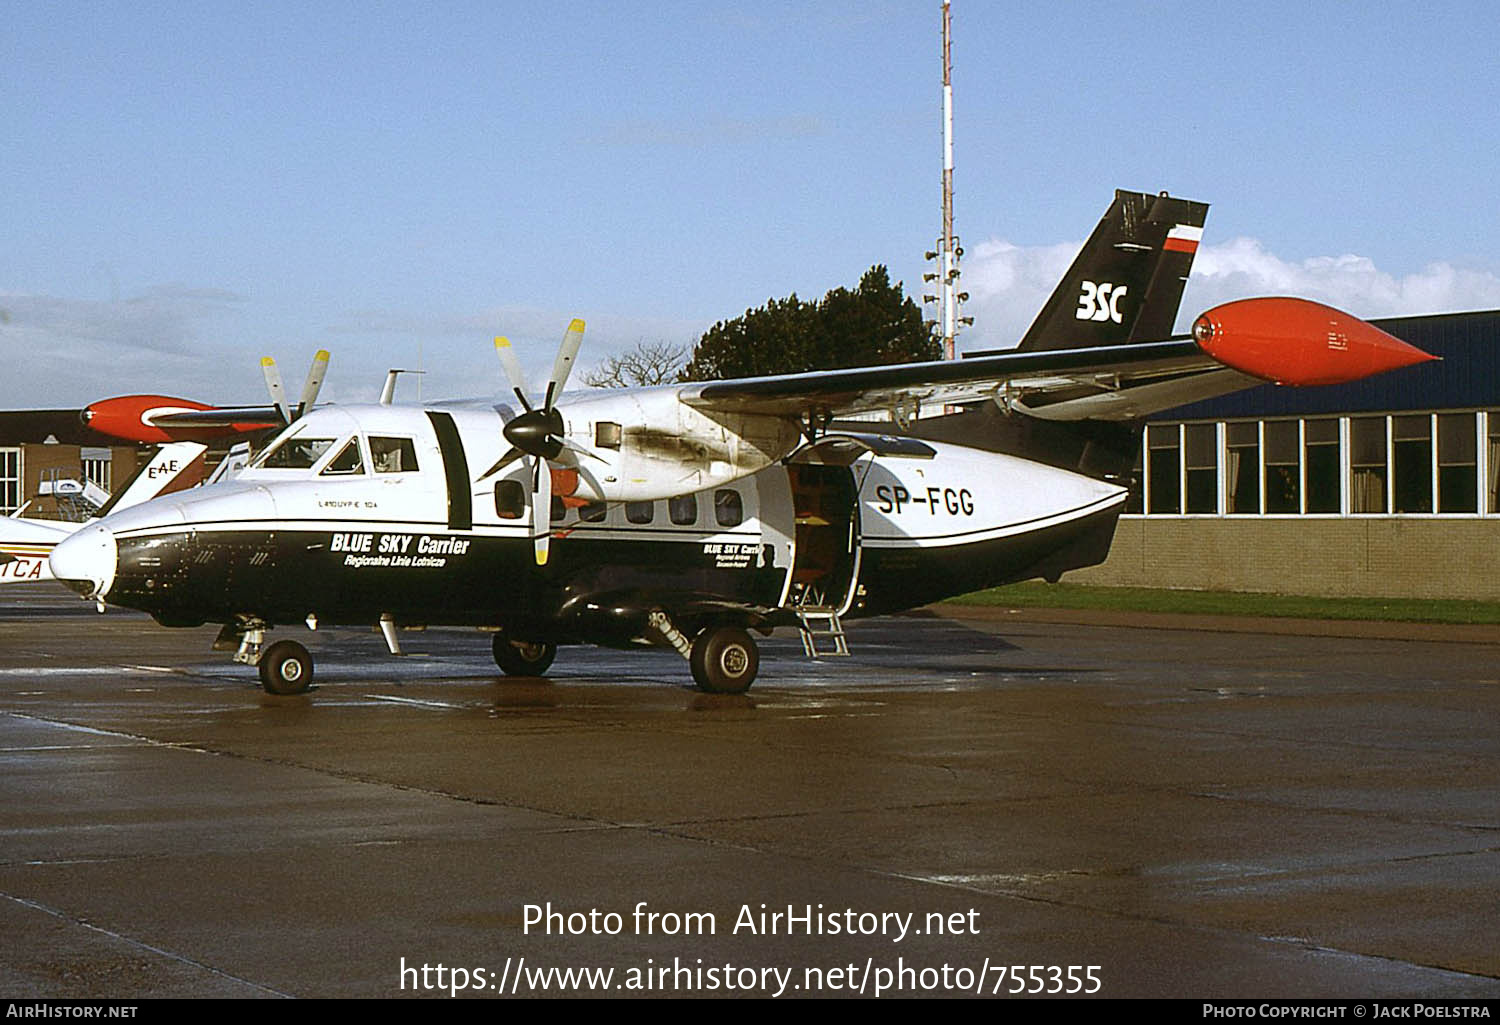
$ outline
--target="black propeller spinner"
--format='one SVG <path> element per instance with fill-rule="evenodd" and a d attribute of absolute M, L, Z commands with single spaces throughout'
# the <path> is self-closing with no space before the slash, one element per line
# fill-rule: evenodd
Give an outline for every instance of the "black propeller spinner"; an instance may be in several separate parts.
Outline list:
<path fill-rule="evenodd" d="M 532 474 L 531 528 L 537 565 L 541 566 L 547 563 L 550 536 L 551 478 L 549 462 L 559 458 L 566 447 L 564 419 L 553 401 L 563 390 L 580 347 L 585 326 L 581 319 L 573 319 L 567 329 L 546 388 L 542 408 L 533 408 L 527 397 L 524 375 L 508 340 L 504 338 L 495 338 L 496 350 L 514 391 L 525 410 L 503 426 L 502 433 L 512 447 L 479 479 L 490 476 L 520 458 L 527 458 Z"/>

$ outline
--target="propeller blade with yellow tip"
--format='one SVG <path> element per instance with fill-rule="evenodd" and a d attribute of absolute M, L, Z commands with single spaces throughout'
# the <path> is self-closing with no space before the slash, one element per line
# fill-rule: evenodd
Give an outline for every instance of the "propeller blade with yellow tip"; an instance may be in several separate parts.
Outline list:
<path fill-rule="evenodd" d="M 544 403 L 544 408 L 550 408 L 557 395 L 561 393 L 564 389 L 581 346 L 586 323 L 581 319 L 575 318 L 570 322 L 555 360 Z"/>
<path fill-rule="evenodd" d="M 262 359 L 261 363 L 265 382 L 273 404 L 280 413 L 285 423 L 291 423 L 293 418 L 289 407 L 287 403 L 281 377 L 274 361 L 271 357 L 267 356 Z"/>
<path fill-rule="evenodd" d="M 531 528 L 533 533 L 536 565 L 543 566 L 547 564 L 549 553 L 552 491 L 551 470 L 545 459 L 535 458 L 533 467 L 534 475 Z"/>
<path fill-rule="evenodd" d="M 526 381 L 523 369 L 508 338 L 497 336 L 494 341 L 495 348 L 507 377 L 523 408 L 529 411 L 532 408 L 526 395 Z"/>
<path fill-rule="evenodd" d="M 305 415 L 312 408 L 326 376 L 330 355 L 327 350 L 318 350 L 310 367 L 304 385 L 296 412 L 298 417 Z"/>

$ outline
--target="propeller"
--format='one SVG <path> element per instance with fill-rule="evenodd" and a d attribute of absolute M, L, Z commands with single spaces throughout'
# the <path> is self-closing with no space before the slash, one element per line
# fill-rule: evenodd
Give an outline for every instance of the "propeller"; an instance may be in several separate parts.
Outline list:
<path fill-rule="evenodd" d="M 279 370 L 271 357 L 264 357 L 261 362 L 267 388 L 273 403 L 287 425 L 301 417 L 312 408 L 326 375 L 330 357 L 328 350 L 318 350 L 309 369 L 297 406 L 293 409 L 288 403 Z"/>
<path fill-rule="evenodd" d="M 540 407 L 534 407 L 529 400 L 524 372 L 508 338 L 496 337 L 495 347 L 507 377 L 524 410 L 504 425 L 503 434 L 512 447 L 479 479 L 490 477 L 518 459 L 525 458 L 532 475 L 531 532 L 534 540 L 536 564 L 540 566 L 547 564 L 550 538 L 551 468 L 548 464 L 561 456 L 564 450 L 580 451 L 566 440 L 564 419 L 555 405 L 556 397 L 563 391 L 581 346 L 585 327 L 584 320 L 575 318 L 570 322 L 559 349 Z"/>

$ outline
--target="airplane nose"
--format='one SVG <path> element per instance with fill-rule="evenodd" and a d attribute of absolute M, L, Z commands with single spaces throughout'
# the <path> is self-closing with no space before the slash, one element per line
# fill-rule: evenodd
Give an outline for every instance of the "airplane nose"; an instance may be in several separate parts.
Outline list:
<path fill-rule="evenodd" d="M 112 585 L 116 573 L 118 552 L 115 538 L 111 531 L 101 525 L 95 524 L 84 527 L 60 542 L 53 550 L 49 558 L 49 566 L 53 575 L 61 582 L 86 598 L 102 598 Z"/>

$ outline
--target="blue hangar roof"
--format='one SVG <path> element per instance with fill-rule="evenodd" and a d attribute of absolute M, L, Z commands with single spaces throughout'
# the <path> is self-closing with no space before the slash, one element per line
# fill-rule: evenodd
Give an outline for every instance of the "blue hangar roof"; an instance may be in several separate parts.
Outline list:
<path fill-rule="evenodd" d="M 1282 387 L 1267 385 L 1179 407 L 1152 416 L 1150 420 L 1207 420 L 1453 409 L 1500 406 L 1500 310 L 1383 319 L 1370 321 L 1385 331 L 1442 359 L 1394 371 L 1349 384 L 1310 388 Z"/>

